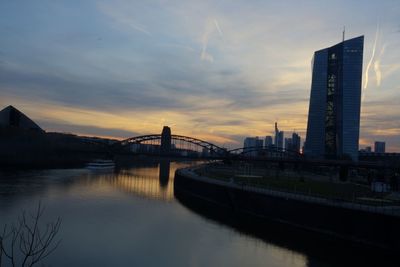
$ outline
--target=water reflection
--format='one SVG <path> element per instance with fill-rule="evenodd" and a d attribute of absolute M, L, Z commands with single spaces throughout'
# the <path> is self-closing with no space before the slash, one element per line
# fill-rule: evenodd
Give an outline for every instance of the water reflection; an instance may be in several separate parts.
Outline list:
<path fill-rule="evenodd" d="M 170 201 L 174 200 L 173 189 L 173 178 L 176 169 L 194 165 L 202 162 L 196 161 L 192 161 L 172 162 L 166 159 L 157 160 L 132 162 L 112 171 L 92 171 L 84 169 L 37 170 L 31 171 L 0 172 L 0 208 L 6 209 L 12 207 L 14 202 L 31 197 L 43 195 L 56 188 L 66 190 L 72 187 L 83 185 L 90 186 L 90 191 L 82 192 L 84 194 L 94 194 L 96 189 L 109 190 L 113 188 L 126 193 L 145 198 L 171 202 Z"/>
<path fill-rule="evenodd" d="M 170 161 L 162 160 L 159 165 L 159 183 L 161 187 L 167 187 L 168 185 L 170 173 Z"/>
<path fill-rule="evenodd" d="M 167 160 L 162 160 L 155 166 L 147 167 L 133 167 L 125 169 L 121 169 L 115 174 L 101 175 L 99 178 L 97 174 L 92 174 L 100 181 L 107 181 L 114 187 L 125 192 L 133 194 L 137 196 L 153 199 L 157 199 L 165 201 L 171 201 L 174 199 L 173 188 L 173 183 L 169 182 L 170 177 L 173 177 L 176 169 L 192 165 L 196 163 L 180 162 L 171 162 Z"/>
<path fill-rule="evenodd" d="M 157 176 L 159 171 L 157 167 L 157 169 L 141 169 L 138 173 L 131 170 L 122 170 L 117 174 L 102 174 L 104 175 L 92 174 L 90 175 L 98 183 L 106 183 L 111 186 L 126 193 L 132 194 L 136 196 L 152 199 L 156 199 L 166 201 L 170 201 L 174 199 L 173 192 L 173 185 L 166 182 L 164 185 L 162 182 L 162 178 Z"/>
<path fill-rule="evenodd" d="M 175 169 L 201 163 L 199 162 L 171 162 L 167 160 L 155 160 L 151 161 L 137 161 L 120 167 L 114 172 L 105 173 L 88 171 L 83 169 L 71 170 L 50 170 L 8 173 L 0 173 L 0 223 L 13 221 L 20 211 L 36 204 L 40 198 L 48 207 L 46 215 L 53 217 L 61 216 L 63 220 L 62 231 L 63 244 L 47 262 L 54 266 L 160 266 L 188 266 L 192 265 L 207 266 L 264 266 L 342 266 L 346 265 L 361 266 L 370 266 L 377 262 L 372 258 L 358 259 L 359 253 L 353 253 L 353 248 L 338 249 L 333 242 L 311 237 L 308 233 L 298 232 L 289 227 L 263 223 L 253 224 L 206 206 L 176 195 L 178 201 L 175 201 L 173 183 Z M 346 261 L 343 255 L 350 255 L 353 259 Z M 99 251 L 108 255 L 99 257 Z M 156 250 L 158 257 L 153 257 Z"/>
<path fill-rule="evenodd" d="M 184 206 L 191 211 L 196 213 L 205 218 L 221 225 L 227 226 L 239 233 L 255 237 L 262 240 L 267 244 L 277 249 L 275 254 L 285 255 L 285 257 L 291 257 L 298 262 L 304 261 L 306 266 L 312 267 L 318 266 L 398 266 L 397 255 L 374 248 L 352 243 L 335 237 L 300 229 L 296 227 L 259 218 L 239 215 L 232 210 L 228 210 L 198 197 L 193 195 L 187 194 L 187 192 L 176 189 L 174 192 L 175 198 Z"/>

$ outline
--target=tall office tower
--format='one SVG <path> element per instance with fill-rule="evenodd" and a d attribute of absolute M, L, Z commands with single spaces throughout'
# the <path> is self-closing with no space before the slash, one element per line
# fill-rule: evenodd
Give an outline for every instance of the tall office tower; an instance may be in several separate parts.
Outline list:
<path fill-rule="evenodd" d="M 312 71 L 312 80 L 309 109 L 305 153 L 307 156 L 317 158 L 341 158 L 349 156 L 354 160 L 358 160 L 358 151 L 361 97 L 361 90 L 363 47 L 364 37 L 360 36 L 352 39 L 347 40 L 328 48 L 314 52 Z"/>
<path fill-rule="evenodd" d="M 252 156 L 256 156 L 257 154 L 257 150 L 260 149 L 260 151 L 263 147 L 263 140 L 258 138 L 258 136 L 256 137 L 246 137 L 244 140 L 244 152 L 248 152 L 248 154 Z"/>
<path fill-rule="evenodd" d="M 258 138 L 258 135 L 256 138 L 256 147 L 260 148 L 261 150 L 263 147 L 263 140 Z"/>
<path fill-rule="evenodd" d="M 293 147 L 292 138 L 285 138 L 285 150 L 288 151 L 292 151 L 293 149 Z"/>
<path fill-rule="evenodd" d="M 256 139 L 253 137 L 246 137 L 244 140 L 244 146 L 242 147 L 247 148 L 255 147 L 256 145 Z"/>
<path fill-rule="evenodd" d="M 284 131 L 279 131 L 277 141 L 277 145 L 275 146 L 279 149 L 283 149 L 284 145 Z"/>
<path fill-rule="evenodd" d="M 279 131 L 278 127 L 277 126 L 277 122 L 275 122 L 275 137 L 274 144 L 277 149 L 282 149 L 284 144 L 284 133 L 283 131 Z"/>
<path fill-rule="evenodd" d="M 272 136 L 266 136 L 265 139 L 264 144 L 265 148 L 271 147 L 273 144 Z"/>
<path fill-rule="evenodd" d="M 385 142 L 379 141 L 375 141 L 374 148 L 374 152 L 377 153 L 385 153 Z"/>
<path fill-rule="evenodd" d="M 297 133 L 293 132 L 292 137 L 292 147 L 291 149 L 297 152 L 300 152 L 300 148 L 301 138 Z"/>

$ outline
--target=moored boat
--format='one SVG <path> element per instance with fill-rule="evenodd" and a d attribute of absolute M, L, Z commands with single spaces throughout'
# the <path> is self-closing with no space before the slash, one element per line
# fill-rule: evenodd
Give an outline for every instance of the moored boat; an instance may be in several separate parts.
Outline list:
<path fill-rule="evenodd" d="M 115 163 L 111 160 L 104 160 L 100 159 L 89 163 L 86 166 L 86 168 L 92 170 L 111 170 L 115 168 Z"/>

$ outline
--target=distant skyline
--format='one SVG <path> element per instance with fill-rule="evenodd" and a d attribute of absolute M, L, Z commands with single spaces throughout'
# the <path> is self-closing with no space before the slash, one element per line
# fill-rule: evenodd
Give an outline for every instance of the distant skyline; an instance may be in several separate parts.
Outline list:
<path fill-rule="evenodd" d="M 279 122 L 280 129 L 288 133 L 296 130 L 304 140 L 307 124 L 308 103 L 311 85 L 311 61 L 314 51 L 322 47 L 329 47 L 341 41 L 343 26 L 346 26 L 346 39 L 364 34 L 363 93 L 361 111 L 360 148 L 373 145 L 375 140 L 386 141 L 386 152 L 400 152 L 400 50 L 400 1 L 363 2 L 359 1 L 309 2 L 289 1 L 157 1 L 0 1 L 0 109 L 12 104 L 48 131 L 60 131 L 80 134 L 125 138 L 141 134 L 160 133 L 164 125 L 170 126 L 173 133 L 197 137 L 228 147 L 240 147 L 244 137 L 273 135 L 275 121 Z"/>

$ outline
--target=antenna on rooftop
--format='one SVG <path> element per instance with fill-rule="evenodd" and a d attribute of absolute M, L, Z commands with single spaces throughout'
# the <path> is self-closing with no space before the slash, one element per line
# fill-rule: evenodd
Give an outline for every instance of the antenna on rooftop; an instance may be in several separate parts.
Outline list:
<path fill-rule="evenodd" d="M 345 26 L 343 28 L 342 39 L 343 43 L 345 40 Z"/>

